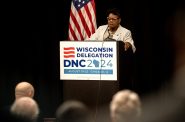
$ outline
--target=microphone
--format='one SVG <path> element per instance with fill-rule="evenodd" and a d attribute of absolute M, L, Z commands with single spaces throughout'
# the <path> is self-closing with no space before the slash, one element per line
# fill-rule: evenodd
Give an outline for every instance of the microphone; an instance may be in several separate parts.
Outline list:
<path fill-rule="evenodd" d="M 106 30 L 108 31 L 108 36 L 103 40 L 106 41 L 117 41 L 115 39 L 111 38 L 110 30 L 109 29 L 109 25 Z M 113 35 L 112 34 L 112 36 L 113 36 Z"/>

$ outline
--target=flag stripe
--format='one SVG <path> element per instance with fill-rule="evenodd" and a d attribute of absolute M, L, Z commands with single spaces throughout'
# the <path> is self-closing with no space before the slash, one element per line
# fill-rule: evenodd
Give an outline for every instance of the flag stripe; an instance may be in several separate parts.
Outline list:
<path fill-rule="evenodd" d="M 73 47 L 65 47 L 62 49 L 67 50 L 75 50 L 75 48 Z"/>
<path fill-rule="evenodd" d="M 68 34 L 69 32 L 68 36 L 68 40 L 74 40 L 74 39 L 71 32 L 70 28 L 69 27 L 69 31 Z M 70 25 L 69 24 L 69 26 L 70 26 Z"/>
<path fill-rule="evenodd" d="M 89 20 L 91 24 L 88 25 L 93 25 L 92 19 L 88 6 L 85 6 L 85 10 L 87 11 L 87 14 L 89 18 Z M 94 32 L 94 26 L 89 27 L 91 30 L 91 32 Z"/>
<path fill-rule="evenodd" d="M 92 19 L 92 25 L 90 25 L 94 28 L 94 32 L 92 29 L 92 35 L 94 33 L 97 28 L 96 19 L 96 15 L 95 4 L 94 0 L 90 3 L 92 4 L 88 4 L 88 6 Z"/>
<path fill-rule="evenodd" d="M 69 29 L 72 37 L 73 37 L 74 40 L 78 40 L 76 35 L 75 34 L 74 30 L 72 29 L 71 25 L 69 25 Z"/>
<path fill-rule="evenodd" d="M 75 54 L 75 52 L 73 51 L 64 51 L 64 54 Z"/>
<path fill-rule="evenodd" d="M 76 29 L 77 32 L 76 34 L 77 38 L 79 36 L 81 37 L 77 40 L 83 40 L 83 37 L 81 31 L 80 26 L 75 17 L 74 16 L 73 12 L 72 11 L 70 15 L 71 17 L 71 23 L 76 23 L 72 25 L 74 25 L 74 30 L 76 27 L 77 31 Z"/>
<path fill-rule="evenodd" d="M 64 55 L 64 58 L 74 58 L 76 56 L 72 55 Z"/>
<path fill-rule="evenodd" d="M 76 10 L 74 6 L 71 10 L 73 12 L 78 23 L 75 24 L 79 24 L 81 32 L 82 32 L 83 38 L 81 38 L 81 40 L 84 40 L 84 37 L 87 37 L 87 35 L 86 31 L 83 30 L 85 30 L 83 26 L 79 15 L 77 10 Z"/>
<path fill-rule="evenodd" d="M 81 19 L 81 21 L 83 25 L 83 27 L 84 27 L 86 31 L 88 36 L 90 36 L 90 31 L 85 20 L 81 11 L 80 9 L 78 12 Z M 84 13 L 84 12 L 83 11 L 83 13 Z"/>
<path fill-rule="evenodd" d="M 91 31 L 91 22 L 89 21 L 91 21 L 88 15 L 90 14 L 87 12 L 90 12 L 86 10 L 88 9 L 86 9 L 89 3 L 81 9 L 82 14 L 83 12 L 83 17 L 87 25 L 87 29 L 88 28 L 90 33 L 91 33 L 90 29 Z"/>
<path fill-rule="evenodd" d="M 79 40 L 83 40 L 89 37 L 90 37 L 90 35 L 94 33 L 97 27 L 96 26 L 96 17 L 95 4 L 94 0 L 82 0 L 78 1 L 76 0 L 72 0 L 71 4 L 71 8 L 69 22 L 68 39 L 70 40 L 74 40 L 78 41 Z"/>

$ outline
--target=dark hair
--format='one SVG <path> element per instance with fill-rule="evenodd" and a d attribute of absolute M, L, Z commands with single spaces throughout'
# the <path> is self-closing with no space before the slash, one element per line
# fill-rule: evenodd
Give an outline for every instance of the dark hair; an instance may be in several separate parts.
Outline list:
<path fill-rule="evenodd" d="M 58 122 L 86 122 L 90 121 L 90 112 L 86 105 L 85 105 L 79 101 L 67 101 L 65 102 L 61 105 L 59 107 L 56 112 L 56 117 Z"/>
<path fill-rule="evenodd" d="M 118 16 L 120 19 L 121 17 L 121 15 L 120 10 L 119 10 L 116 8 L 111 8 L 113 9 L 109 9 L 107 12 L 107 16 L 111 13 Z"/>

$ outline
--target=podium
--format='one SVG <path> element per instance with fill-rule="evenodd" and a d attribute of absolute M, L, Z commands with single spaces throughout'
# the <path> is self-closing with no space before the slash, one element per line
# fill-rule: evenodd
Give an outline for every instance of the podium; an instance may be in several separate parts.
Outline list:
<path fill-rule="evenodd" d="M 99 111 L 103 110 L 101 113 L 107 112 L 109 118 L 109 104 L 113 96 L 118 90 L 123 89 L 122 85 L 127 78 L 127 74 L 128 62 L 128 53 L 132 55 L 132 50 L 127 51 L 129 52 L 124 51 L 124 43 L 121 41 L 103 41 L 105 42 L 99 41 L 60 41 L 60 81 L 63 82 L 63 101 L 70 100 L 77 100 L 81 101 L 91 108 L 91 110 L 94 110 L 94 115 L 101 115 Z M 102 53 L 108 55 L 108 53 L 110 57 L 100 57 L 96 54 L 100 54 Z M 100 63 L 109 64 L 107 67 L 102 67 Z M 100 64 L 99 67 L 94 66 L 99 63 L 96 63 L 99 62 Z M 96 50 L 106 48 L 99 52 Z M 89 65 L 93 67 L 85 67 Z M 93 61 L 97 61 L 94 64 Z M 88 65 L 85 63 L 88 62 Z"/>

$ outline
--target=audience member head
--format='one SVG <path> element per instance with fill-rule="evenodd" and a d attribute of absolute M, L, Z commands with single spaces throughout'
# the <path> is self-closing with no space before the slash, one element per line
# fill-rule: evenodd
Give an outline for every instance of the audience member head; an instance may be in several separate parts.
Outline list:
<path fill-rule="evenodd" d="M 34 87 L 29 83 L 25 81 L 18 83 L 15 88 L 15 98 L 17 99 L 21 97 L 25 97 L 24 96 L 33 98 L 34 96 Z"/>
<path fill-rule="evenodd" d="M 132 121 L 136 119 L 140 116 L 141 112 L 141 104 L 140 99 L 137 93 L 134 92 L 130 90 L 122 90 L 120 91 L 119 91 L 114 95 L 110 104 L 110 113 L 112 121 L 113 122 L 128 122 Z"/>
<path fill-rule="evenodd" d="M 33 99 L 29 97 L 22 97 L 20 98 L 16 100 L 15 100 L 10 109 L 11 114 L 16 118 L 19 118 L 21 120 L 25 120 L 31 122 L 37 121 L 39 114 L 39 108 L 37 102 Z"/>
<path fill-rule="evenodd" d="M 70 100 L 72 101 L 66 101 L 58 107 L 57 111 L 56 112 L 56 118 L 58 122 L 90 122 L 91 120 L 90 116 L 90 112 L 87 107 L 88 106 L 85 106 L 82 102 L 74 100 Z"/>

